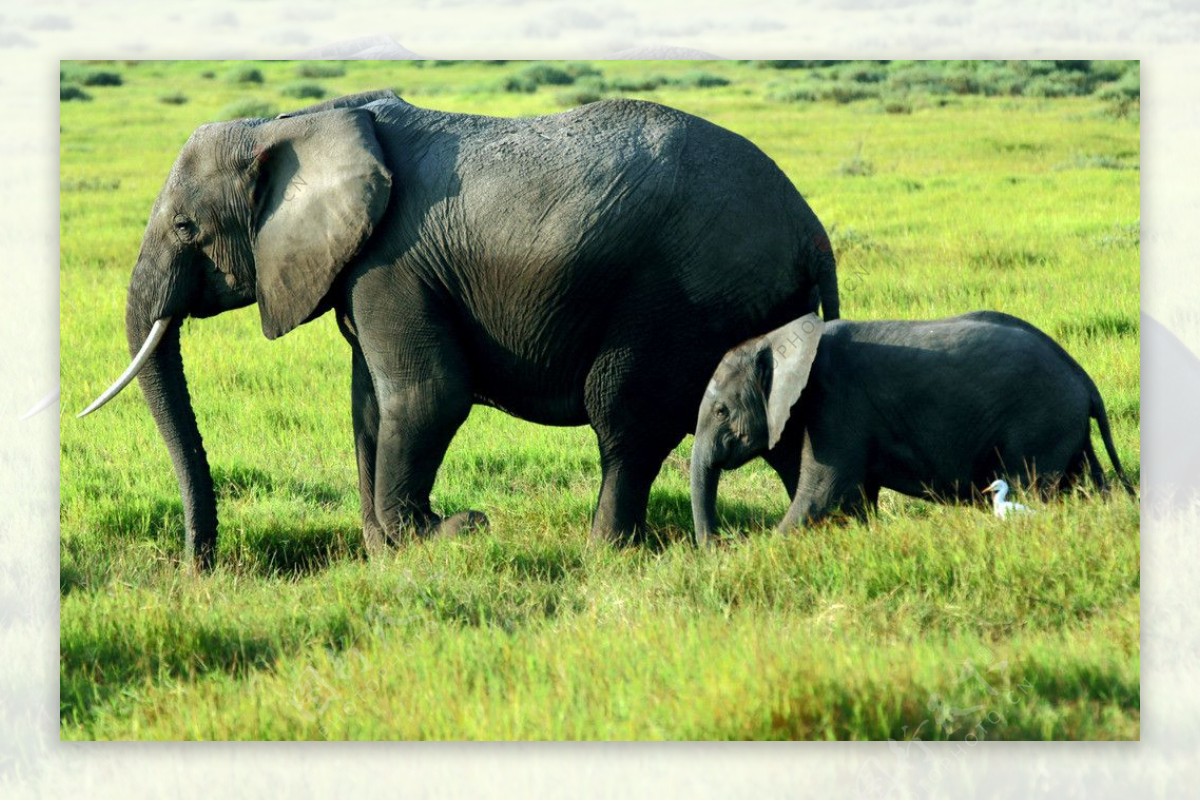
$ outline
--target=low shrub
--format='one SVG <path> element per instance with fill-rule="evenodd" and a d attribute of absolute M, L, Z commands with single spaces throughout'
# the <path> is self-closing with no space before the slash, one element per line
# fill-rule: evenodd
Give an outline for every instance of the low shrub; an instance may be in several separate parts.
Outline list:
<path fill-rule="evenodd" d="M 541 63 L 536 63 L 528 66 L 517 73 L 517 77 L 535 85 L 569 85 L 575 82 L 575 76 L 563 69 L 549 64 Z"/>
<path fill-rule="evenodd" d="M 806 103 L 818 101 L 818 95 L 812 88 L 805 86 L 792 86 L 790 87 L 780 87 L 769 91 L 767 95 L 768 99 L 778 102 L 793 103 Z"/>
<path fill-rule="evenodd" d="M 188 98 L 179 91 L 174 91 L 159 96 L 159 102 L 170 105 L 181 105 L 187 103 Z"/>
<path fill-rule="evenodd" d="M 326 89 L 318 84 L 305 82 L 297 82 L 286 85 L 281 90 L 283 96 L 300 99 L 321 99 L 325 97 L 327 93 Z"/>
<path fill-rule="evenodd" d="M 709 88 L 726 86 L 730 84 L 730 80 L 722 76 L 702 71 L 692 71 L 682 75 L 671 83 L 684 88 Z"/>
<path fill-rule="evenodd" d="M 219 114 L 220 119 L 227 120 L 249 118 L 268 118 L 273 117 L 278 113 L 275 107 L 264 101 L 254 98 L 245 98 L 233 102 L 222 108 Z"/>
<path fill-rule="evenodd" d="M 661 75 L 641 77 L 621 77 L 612 79 L 609 83 L 610 88 L 616 91 L 629 92 L 652 91 L 669 83 L 669 79 Z"/>
<path fill-rule="evenodd" d="M 583 78 L 598 77 L 602 75 L 601 71 L 588 62 L 572 62 L 565 65 L 564 69 L 566 73 L 577 80 Z"/>
<path fill-rule="evenodd" d="M 124 83 L 120 73 L 112 71 L 92 69 L 76 65 L 72 65 L 60 70 L 60 82 L 91 87 L 107 87 L 120 86 Z"/>
<path fill-rule="evenodd" d="M 559 104 L 572 107 L 584 105 L 602 100 L 605 96 L 601 91 L 593 88 L 581 87 L 571 89 L 561 92 L 556 95 L 556 99 Z"/>
<path fill-rule="evenodd" d="M 860 149 L 854 156 L 841 164 L 838 170 L 839 174 L 850 177 L 866 177 L 874 174 L 875 168 L 872 162 L 862 156 Z"/>
<path fill-rule="evenodd" d="M 60 84 L 60 102 L 73 101 L 89 101 L 93 98 L 86 92 L 78 86 L 71 84 Z"/>
<path fill-rule="evenodd" d="M 107 71 L 90 71 L 81 74 L 80 81 L 83 85 L 93 87 L 109 87 L 120 86 L 124 83 L 122 77 L 119 73 Z"/>
<path fill-rule="evenodd" d="M 299 65 L 297 69 L 297 75 L 302 78 L 332 78 L 341 77 L 345 75 L 346 70 L 343 64 L 335 62 L 306 62 Z"/>
<path fill-rule="evenodd" d="M 761 68 L 780 69 L 811 69 L 847 63 L 845 60 L 765 60 L 753 62 L 756 66 Z"/>
<path fill-rule="evenodd" d="M 501 85 L 502 90 L 506 92 L 517 93 L 532 93 L 537 90 L 538 84 L 533 80 L 516 75 L 505 78 Z"/>
<path fill-rule="evenodd" d="M 837 83 L 821 88 L 820 97 L 824 100 L 832 100 L 840 104 L 845 104 L 860 100 L 878 98 L 881 93 L 877 85 L 847 82 L 843 83 Z"/>
<path fill-rule="evenodd" d="M 883 65 L 866 62 L 855 64 L 842 70 L 841 78 L 858 83 L 878 83 L 884 81 L 888 75 L 887 70 Z"/>
<path fill-rule="evenodd" d="M 249 83 L 262 84 L 264 81 L 263 73 L 258 69 L 253 67 L 239 67 L 230 71 L 227 76 L 229 81 L 235 83 Z"/>

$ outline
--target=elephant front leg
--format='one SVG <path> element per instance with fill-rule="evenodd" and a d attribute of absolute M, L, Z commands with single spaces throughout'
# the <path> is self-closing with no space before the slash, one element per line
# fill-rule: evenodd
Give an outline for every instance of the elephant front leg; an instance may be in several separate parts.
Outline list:
<path fill-rule="evenodd" d="M 778 527 L 779 531 L 785 533 L 800 527 L 817 523 L 839 510 L 858 516 L 865 516 L 866 506 L 870 501 L 869 494 L 864 494 L 864 468 L 860 459 L 843 456 L 842 461 L 835 465 L 818 462 L 813 453 L 811 440 L 806 438 L 800 460 L 801 468 L 796 492 L 790 507 Z"/>
<path fill-rule="evenodd" d="M 361 350 L 356 342 L 351 341 L 353 354 L 351 395 L 353 428 L 354 432 L 364 543 L 368 553 L 372 555 L 381 551 L 386 545 L 383 528 L 376 515 L 375 500 L 376 460 L 380 419 L 378 402 L 370 374 Z"/>
<path fill-rule="evenodd" d="M 615 349 L 597 360 L 585 385 L 585 404 L 599 445 L 602 475 L 602 483 L 591 529 L 592 539 L 623 545 L 638 541 L 645 529 L 647 507 L 652 485 L 667 457 L 684 436 L 684 414 L 671 407 L 672 400 L 663 392 L 660 372 L 651 365 L 639 371 L 637 359 L 631 361 L 623 349 Z M 687 404 L 690 415 L 695 414 L 692 404 Z"/>

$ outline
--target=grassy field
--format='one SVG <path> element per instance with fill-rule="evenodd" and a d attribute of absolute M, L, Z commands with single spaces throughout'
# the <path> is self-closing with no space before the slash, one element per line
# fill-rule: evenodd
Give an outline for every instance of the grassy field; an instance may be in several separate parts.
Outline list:
<path fill-rule="evenodd" d="M 841 522 L 781 538 L 770 531 L 789 501 L 761 461 L 725 477 L 719 506 L 729 529 L 745 535 L 712 553 L 692 548 L 687 476 L 690 438 L 667 460 L 651 498 L 651 544 L 620 551 L 588 543 L 589 517 L 599 485 L 598 455 L 591 430 L 540 427 L 479 407 L 452 445 L 435 488 L 435 508 L 485 510 L 493 528 L 474 538 L 417 545 L 367 563 L 362 552 L 349 406 L 349 352 L 328 315 L 273 343 L 262 338 L 255 308 L 186 324 L 182 343 L 189 382 L 218 489 L 222 529 L 217 571 L 198 578 L 181 569 L 182 511 L 169 459 L 136 388 L 85 421 L 73 418 L 128 362 L 123 329 L 125 291 L 149 209 L 179 148 L 197 124 L 242 113 L 270 113 L 367 88 L 394 87 L 416 105 L 500 115 L 545 114 L 614 93 L 653 99 L 708 118 L 751 138 L 787 172 L 830 231 L 840 265 L 844 317 L 928 317 L 994 308 L 1022 316 L 1058 338 L 1092 375 L 1105 398 L 1121 460 L 1135 482 L 1139 474 L 1139 138 L 1135 65 L 1007 66 L 864 64 L 620 63 L 557 65 L 559 72 L 525 64 L 348 63 L 316 70 L 289 63 L 154 63 L 64 64 L 61 122 L 61 733 L 64 739 L 793 739 L 798 738 L 1137 739 L 1140 727 L 1139 506 L 1127 496 L 1082 492 L 1038 507 L 1039 515 L 1006 524 L 978 508 L 941 507 L 886 493 L 870 525 Z"/>

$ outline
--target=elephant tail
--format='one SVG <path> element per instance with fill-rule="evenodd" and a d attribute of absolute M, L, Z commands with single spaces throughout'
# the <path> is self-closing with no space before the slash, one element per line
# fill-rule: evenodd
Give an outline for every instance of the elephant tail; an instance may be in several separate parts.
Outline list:
<path fill-rule="evenodd" d="M 1124 472 L 1118 457 L 1113 440 L 1109 423 L 1103 401 L 1093 382 L 1091 389 L 1091 401 L 1090 416 L 1096 420 L 1106 451 L 1118 478 L 1125 489 L 1132 496 L 1136 496 L 1136 491 Z"/>
<path fill-rule="evenodd" d="M 835 257 L 828 236 L 819 224 L 814 239 L 817 261 L 816 275 L 820 298 L 821 311 L 826 322 L 837 320 L 840 314 L 839 288 Z"/>

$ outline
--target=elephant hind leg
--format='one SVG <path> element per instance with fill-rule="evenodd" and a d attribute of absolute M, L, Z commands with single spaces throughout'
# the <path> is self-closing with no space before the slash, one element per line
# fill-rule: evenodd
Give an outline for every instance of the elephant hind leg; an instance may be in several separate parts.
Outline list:
<path fill-rule="evenodd" d="M 602 483 L 591 529 L 591 538 L 618 544 L 629 544 L 640 540 L 645 528 L 647 506 L 652 485 L 668 455 L 682 440 L 696 409 L 671 396 L 680 389 L 677 385 L 665 390 L 661 364 L 649 365 L 649 356 L 639 359 L 624 348 L 615 348 L 597 358 L 585 383 L 585 404 L 591 424 L 596 433 L 601 457 Z"/>
<path fill-rule="evenodd" d="M 646 522 L 646 513 L 651 487 L 661 469 L 661 465 L 674 446 L 669 445 L 655 451 L 643 448 L 635 451 L 602 446 L 601 451 L 602 482 L 596 509 L 592 520 L 591 535 L 592 539 L 618 545 L 628 545 L 640 541 L 644 533 Z"/>

